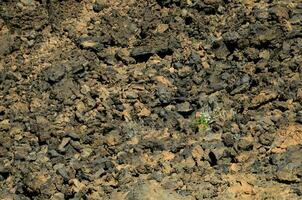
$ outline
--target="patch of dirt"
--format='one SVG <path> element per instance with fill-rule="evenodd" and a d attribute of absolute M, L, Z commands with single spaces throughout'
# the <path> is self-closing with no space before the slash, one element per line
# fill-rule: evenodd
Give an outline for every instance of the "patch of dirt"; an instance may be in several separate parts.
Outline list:
<path fill-rule="evenodd" d="M 274 134 L 276 134 L 276 138 L 272 145 L 273 148 L 270 150 L 274 153 L 278 153 L 286 151 L 289 147 L 302 144 L 302 126 L 299 124 L 295 125 L 290 125 L 282 129 L 279 129 L 277 133 Z"/>
<path fill-rule="evenodd" d="M 122 200 L 151 199 L 302 199 L 302 144 L 301 140 L 302 126 L 302 5 L 299 0 L 283 1 L 247 0 L 239 1 L 217 0 L 113 0 L 5 0 L 0 2 L 0 199 L 118 199 Z"/>

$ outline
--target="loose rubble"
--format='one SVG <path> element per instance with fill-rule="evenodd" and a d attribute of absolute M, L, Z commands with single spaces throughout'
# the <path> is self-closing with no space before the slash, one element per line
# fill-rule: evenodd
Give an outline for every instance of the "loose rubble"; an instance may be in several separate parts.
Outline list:
<path fill-rule="evenodd" d="M 56 200 L 71 199 L 154 200 L 233 199 L 301 199 L 302 191 L 302 5 L 299 0 L 268 1 L 178 0 L 139 0 L 135 1 L 109 0 L 13 0 L 0 2 L 0 199 L 47 199 Z M 209 118 L 206 129 L 197 122 L 202 113 Z"/>

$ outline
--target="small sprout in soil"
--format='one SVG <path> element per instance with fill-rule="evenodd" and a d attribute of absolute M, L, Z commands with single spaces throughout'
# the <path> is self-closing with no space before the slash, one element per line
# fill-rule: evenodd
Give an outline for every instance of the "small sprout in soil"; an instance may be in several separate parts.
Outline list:
<path fill-rule="evenodd" d="M 196 119 L 194 124 L 198 127 L 199 130 L 207 130 L 209 129 L 209 125 L 211 120 L 209 114 L 207 113 L 196 113 Z"/>

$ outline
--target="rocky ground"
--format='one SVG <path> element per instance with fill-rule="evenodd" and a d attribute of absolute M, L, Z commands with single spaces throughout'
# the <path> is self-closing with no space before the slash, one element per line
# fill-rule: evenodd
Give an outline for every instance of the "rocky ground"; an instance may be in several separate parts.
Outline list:
<path fill-rule="evenodd" d="M 302 199 L 302 4 L 300 0 L 0 0 L 0 199 L 11 200 L 69 199 L 76 200 L 94 199 L 129 200 L 181 200 L 224 199 Z"/>

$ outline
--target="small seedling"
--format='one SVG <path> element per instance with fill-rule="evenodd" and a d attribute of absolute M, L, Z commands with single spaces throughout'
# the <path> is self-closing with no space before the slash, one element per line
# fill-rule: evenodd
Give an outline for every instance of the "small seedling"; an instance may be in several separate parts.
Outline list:
<path fill-rule="evenodd" d="M 198 128 L 200 130 L 207 130 L 209 129 L 209 125 L 211 120 L 209 114 L 207 113 L 196 113 L 196 117 L 195 124 Z"/>
<path fill-rule="evenodd" d="M 230 116 L 228 116 L 227 112 L 221 108 L 217 107 L 215 110 L 207 112 L 208 111 L 197 112 L 195 113 L 195 117 L 193 122 L 194 126 L 198 128 L 198 131 L 202 131 L 202 132 L 211 130 L 210 129 L 210 124 L 212 124 L 214 122 L 220 121 L 220 122 L 225 120 L 226 119 L 230 118 Z M 230 112 L 233 115 L 231 116 L 232 118 L 235 114 L 231 109 Z"/>

